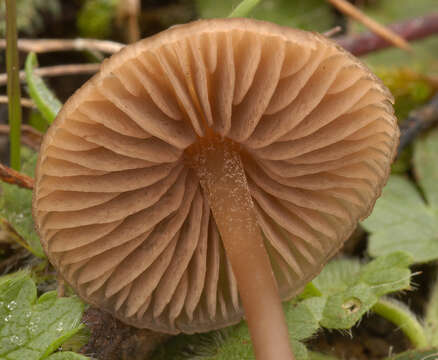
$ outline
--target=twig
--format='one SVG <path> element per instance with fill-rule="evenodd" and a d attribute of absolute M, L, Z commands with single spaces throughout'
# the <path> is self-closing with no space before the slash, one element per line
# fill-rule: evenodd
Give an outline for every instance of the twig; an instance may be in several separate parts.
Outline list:
<path fill-rule="evenodd" d="M 394 45 L 404 50 L 410 51 L 412 50 L 410 46 L 407 41 L 389 29 L 374 20 L 366 15 L 358 9 L 353 5 L 345 0 L 326 0 L 329 2 L 339 10 L 345 14 L 356 20 L 360 22 L 367 27 L 376 34 L 390 42 Z"/>
<path fill-rule="evenodd" d="M 17 171 L 2 164 L 0 164 L 0 180 L 7 183 L 16 185 L 20 187 L 29 189 L 33 189 L 34 184 L 34 180 L 30 177 Z"/>
<path fill-rule="evenodd" d="M 392 24 L 387 27 L 408 41 L 418 40 L 434 34 L 438 34 L 438 13 L 433 13 L 423 17 L 419 17 Z M 371 32 L 365 32 L 357 35 L 345 36 L 334 39 L 336 42 L 356 56 L 359 56 L 392 46 L 392 44 Z"/>
<path fill-rule="evenodd" d="M 21 106 L 30 108 L 34 108 L 36 107 L 32 100 L 27 98 L 21 98 L 20 100 Z M 2 95 L 0 95 L 0 103 L 5 103 L 5 104 L 9 102 L 9 100 L 8 96 Z"/>
<path fill-rule="evenodd" d="M 133 43 L 139 40 L 140 36 L 140 32 L 138 19 L 140 11 L 141 5 L 139 0 L 127 0 L 119 2 L 117 12 L 117 20 L 118 26 L 122 28 L 126 26 L 126 39 L 129 43 Z"/>
<path fill-rule="evenodd" d="M 63 75 L 93 74 L 97 72 L 100 68 L 100 64 L 70 64 L 68 65 L 59 65 L 55 66 L 45 67 L 38 68 L 34 70 L 34 74 L 41 76 L 49 77 L 53 77 Z M 0 86 L 6 84 L 7 80 L 7 74 L 0 74 Z M 19 75 L 20 81 L 25 81 L 25 71 L 20 71 Z"/>
<path fill-rule="evenodd" d="M 342 27 L 340 26 L 336 26 L 322 33 L 322 35 L 323 35 L 330 38 L 339 33 L 342 29 Z"/>
<path fill-rule="evenodd" d="M 11 237 L 15 242 L 24 248 L 29 252 L 35 255 L 34 251 L 33 250 L 25 240 L 20 236 L 6 219 L 2 218 L 0 218 L 0 225 Z"/>
<path fill-rule="evenodd" d="M 12 267 L 16 267 L 21 260 L 28 256 L 29 256 L 29 252 L 24 249 L 20 249 L 16 251 L 15 252 L 15 253 L 9 256 L 5 259 L 0 262 L 0 275 L 6 274 L 9 273 Z"/>
<path fill-rule="evenodd" d="M 116 53 L 126 45 L 124 44 L 112 41 L 92 39 L 86 39 L 78 38 L 73 40 L 67 39 L 18 39 L 18 48 L 20 51 L 40 53 L 50 52 L 67 51 L 73 50 L 78 51 L 88 50 L 93 51 L 99 51 L 105 53 Z M 4 39 L 0 39 L 0 49 L 4 49 L 6 46 L 6 42 Z"/>
<path fill-rule="evenodd" d="M 28 125 L 21 125 L 22 139 L 22 143 L 30 147 L 35 150 L 39 150 L 40 145 L 41 145 L 43 134 L 36 130 L 32 127 Z M 10 130 L 9 126 L 7 125 L 0 124 L 0 134 L 9 134 Z"/>
<path fill-rule="evenodd" d="M 409 144 L 423 131 L 433 126 L 434 125 L 438 124 L 438 93 L 426 104 L 419 108 L 411 112 L 406 120 L 402 123 L 400 127 L 401 133 L 399 146 L 397 152 L 397 156 L 399 156 L 405 147 Z"/>

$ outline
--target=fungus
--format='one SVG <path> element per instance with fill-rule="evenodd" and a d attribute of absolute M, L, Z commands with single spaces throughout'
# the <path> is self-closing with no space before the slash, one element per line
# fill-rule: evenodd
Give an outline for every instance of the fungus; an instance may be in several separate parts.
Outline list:
<path fill-rule="evenodd" d="M 280 300 L 287 300 L 301 291 L 349 236 L 359 220 L 368 215 L 387 178 L 398 140 L 398 130 L 389 92 L 363 64 L 323 36 L 250 19 L 216 19 L 198 21 L 175 27 L 125 48 L 104 62 L 100 71 L 68 100 L 45 137 L 38 162 L 34 200 L 34 216 L 44 249 L 52 263 L 84 300 L 108 311 L 121 320 L 134 326 L 173 334 L 209 331 L 236 323 L 246 314 L 257 359 L 293 359 Z"/>

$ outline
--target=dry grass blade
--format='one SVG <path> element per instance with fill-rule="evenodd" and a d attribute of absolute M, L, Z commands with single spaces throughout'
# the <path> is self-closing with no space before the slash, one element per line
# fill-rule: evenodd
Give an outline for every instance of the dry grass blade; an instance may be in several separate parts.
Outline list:
<path fill-rule="evenodd" d="M 384 26 L 380 24 L 366 15 L 354 6 L 345 0 L 327 0 L 340 11 L 350 17 L 360 22 L 367 27 L 372 31 L 401 49 L 408 51 L 411 51 L 412 49 L 408 42 L 397 34 L 391 30 Z"/>
<path fill-rule="evenodd" d="M 126 45 L 121 43 L 106 40 L 88 39 L 76 38 L 78 39 L 18 39 L 18 48 L 20 51 L 40 53 L 75 50 L 78 51 L 88 50 L 99 51 L 105 53 L 116 53 Z M 0 49 L 4 49 L 6 46 L 6 39 L 0 39 Z"/>
<path fill-rule="evenodd" d="M 425 16 L 413 18 L 389 25 L 390 30 L 402 37 L 406 40 L 411 41 L 419 40 L 438 33 L 438 13 L 433 13 Z M 393 44 L 387 41 L 383 38 L 370 31 L 368 31 L 355 35 L 341 36 L 334 39 L 337 43 L 356 56 L 360 56 L 392 46 Z M 438 84 L 438 80 L 434 81 Z"/>
<path fill-rule="evenodd" d="M 35 69 L 34 74 L 41 76 L 50 77 L 66 75 L 92 74 L 96 72 L 100 69 L 100 64 L 71 64 L 67 65 L 62 65 L 46 67 Z M 3 73 L 5 74 L 0 74 L 0 86 L 7 84 L 7 74 Z M 25 72 L 20 70 L 19 76 L 21 81 L 25 81 Z"/>
<path fill-rule="evenodd" d="M 342 32 L 342 27 L 340 26 L 336 26 L 328 30 L 321 34 L 329 38 L 334 36 L 337 35 L 341 30 Z"/>
<path fill-rule="evenodd" d="M 32 100 L 27 98 L 21 98 L 20 100 L 21 106 L 31 108 L 36 108 L 36 107 Z M 9 102 L 8 96 L 2 95 L 0 95 L 0 103 L 5 103 L 5 104 Z"/>
<path fill-rule="evenodd" d="M 40 145 L 41 145 L 43 134 L 36 130 L 32 127 L 28 125 L 22 125 L 21 127 L 22 139 L 21 139 L 23 144 L 28 146 L 35 150 L 39 150 Z M 8 125 L 0 125 L 0 134 L 9 134 L 10 129 Z"/>
<path fill-rule="evenodd" d="M 119 2 L 118 9 L 117 20 L 118 24 L 121 28 L 126 26 L 126 30 L 125 32 L 126 40 L 130 43 L 134 43 L 140 39 L 140 32 L 138 20 L 139 15 L 140 11 L 141 5 L 139 0 L 128 0 Z"/>

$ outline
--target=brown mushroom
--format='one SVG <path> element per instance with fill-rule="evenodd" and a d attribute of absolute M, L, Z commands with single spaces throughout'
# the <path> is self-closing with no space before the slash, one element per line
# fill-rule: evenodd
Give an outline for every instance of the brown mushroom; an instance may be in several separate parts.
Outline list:
<path fill-rule="evenodd" d="M 368 215 L 387 178 L 398 140 L 398 130 L 388 90 L 362 63 L 322 36 L 249 19 L 213 19 L 178 26 L 125 48 L 102 65 L 102 70 L 70 98 L 45 136 L 38 163 L 34 199 L 34 216 L 47 256 L 66 280 L 86 301 L 107 310 L 126 323 L 168 333 L 208 331 L 238 322 L 245 313 L 258 359 L 293 359 L 280 301 L 293 297 L 316 275 L 354 229 L 358 220 Z"/>

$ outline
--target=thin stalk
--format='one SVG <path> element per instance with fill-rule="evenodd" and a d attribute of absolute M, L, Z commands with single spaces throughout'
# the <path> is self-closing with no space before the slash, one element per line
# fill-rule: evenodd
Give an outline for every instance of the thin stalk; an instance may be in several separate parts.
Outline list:
<path fill-rule="evenodd" d="M 228 17 L 230 18 L 241 17 L 246 17 L 249 13 L 260 1 L 261 0 L 243 0 L 231 13 Z"/>
<path fill-rule="evenodd" d="M 372 311 L 399 327 L 415 347 L 422 350 L 428 346 L 428 341 L 423 327 L 414 314 L 403 304 L 397 301 L 382 298 L 373 306 Z"/>
<path fill-rule="evenodd" d="M 438 278 L 430 291 L 428 303 L 426 307 L 425 316 L 425 331 L 429 341 L 430 346 L 434 347 L 438 347 Z"/>
<path fill-rule="evenodd" d="M 9 100 L 8 107 L 9 116 L 10 134 L 9 138 L 10 142 L 10 166 L 19 172 L 21 165 L 20 151 L 21 137 L 21 122 L 22 116 L 20 100 L 21 96 L 19 74 L 19 64 L 17 44 L 16 15 L 16 0 L 6 0 L 6 36 L 7 42 L 6 57 L 8 78 L 7 87 L 7 92 Z"/>
<path fill-rule="evenodd" d="M 211 141 L 207 140 L 206 144 L 200 144 L 200 148 L 195 152 L 199 156 L 194 167 L 197 172 L 202 187 L 207 198 L 215 221 L 221 236 L 225 251 L 233 269 L 244 310 L 257 360 L 293 360 L 293 356 L 286 322 L 277 286 L 261 232 L 258 225 L 250 192 L 239 154 L 230 142 L 223 140 Z"/>

